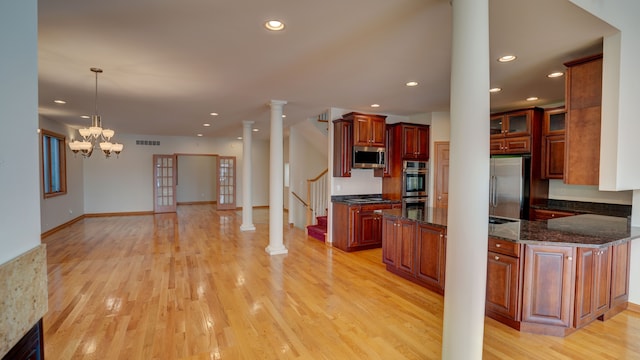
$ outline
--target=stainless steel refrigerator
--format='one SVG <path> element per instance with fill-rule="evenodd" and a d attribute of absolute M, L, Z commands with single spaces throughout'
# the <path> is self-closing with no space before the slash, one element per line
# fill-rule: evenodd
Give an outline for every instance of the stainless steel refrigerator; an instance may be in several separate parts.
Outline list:
<path fill-rule="evenodd" d="M 516 156 L 500 156 L 490 158 L 490 173 L 489 214 L 493 216 L 499 216 L 520 219 L 527 219 L 529 210 L 528 205 L 530 157 Z"/>

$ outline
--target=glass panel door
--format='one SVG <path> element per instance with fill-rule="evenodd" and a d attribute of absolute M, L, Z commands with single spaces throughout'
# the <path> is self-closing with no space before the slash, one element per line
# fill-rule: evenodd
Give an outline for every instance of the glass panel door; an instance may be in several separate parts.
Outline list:
<path fill-rule="evenodd" d="M 175 182 L 176 176 L 176 155 L 153 155 L 154 169 L 154 212 L 159 213 L 176 211 L 176 199 L 175 194 L 176 186 Z"/>
<path fill-rule="evenodd" d="M 230 157 L 220 156 L 218 159 L 218 194 L 217 209 L 221 210 L 236 209 L 236 166 L 236 157 Z"/>

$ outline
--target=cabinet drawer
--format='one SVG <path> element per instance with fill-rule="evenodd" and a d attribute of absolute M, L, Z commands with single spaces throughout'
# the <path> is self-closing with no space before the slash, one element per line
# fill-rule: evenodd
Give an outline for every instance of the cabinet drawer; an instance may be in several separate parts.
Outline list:
<path fill-rule="evenodd" d="M 520 257 L 520 244 L 515 243 L 510 241 L 493 238 L 489 238 L 488 246 L 488 250 L 494 252 L 499 253 L 504 255 L 508 255 L 516 257 Z"/>

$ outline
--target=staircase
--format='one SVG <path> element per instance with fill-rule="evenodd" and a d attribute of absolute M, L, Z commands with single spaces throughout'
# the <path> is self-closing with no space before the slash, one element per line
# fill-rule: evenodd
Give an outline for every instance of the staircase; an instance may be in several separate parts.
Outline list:
<path fill-rule="evenodd" d="M 327 231 L 327 216 L 316 216 L 317 224 L 313 225 L 307 225 L 307 232 L 308 236 L 312 237 L 321 241 L 325 243 L 325 239 Z"/>

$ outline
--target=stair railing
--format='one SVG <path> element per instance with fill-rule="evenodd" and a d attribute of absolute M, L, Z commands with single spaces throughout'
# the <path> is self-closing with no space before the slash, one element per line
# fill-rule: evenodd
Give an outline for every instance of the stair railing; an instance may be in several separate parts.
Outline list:
<path fill-rule="evenodd" d="M 328 204 L 327 193 L 327 189 L 328 169 L 326 169 L 314 178 L 307 180 L 307 187 L 306 216 L 306 225 L 317 224 L 317 216 L 325 216 Z"/>

